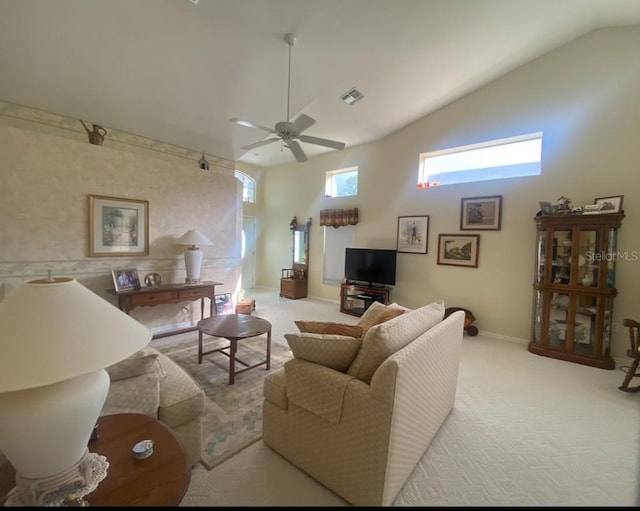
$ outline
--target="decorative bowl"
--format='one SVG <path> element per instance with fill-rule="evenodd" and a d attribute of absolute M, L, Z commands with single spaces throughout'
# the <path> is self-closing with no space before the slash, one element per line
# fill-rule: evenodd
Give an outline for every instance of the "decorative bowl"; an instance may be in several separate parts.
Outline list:
<path fill-rule="evenodd" d="M 145 459 L 153 454 L 154 440 L 144 440 L 137 443 L 132 449 L 136 459 Z"/>

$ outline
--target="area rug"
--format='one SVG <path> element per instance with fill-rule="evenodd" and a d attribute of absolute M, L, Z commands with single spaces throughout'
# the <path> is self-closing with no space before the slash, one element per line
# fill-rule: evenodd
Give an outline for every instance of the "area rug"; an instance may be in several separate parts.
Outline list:
<path fill-rule="evenodd" d="M 204 356 L 202 364 L 197 363 L 197 332 L 153 340 L 151 345 L 183 367 L 200 385 L 209 399 L 207 400 L 203 426 L 205 447 L 202 456 L 202 464 L 210 470 L 248 446 L 262 438 L 262 418 L 263 382 L 266 375 L 282 366 L 292 355 L 288 347 L 272 342 L 270 371 L 261 366 L 236 375 L 234 384 L 229 386 L 229 358 L 221 353 L 212 353 Z M 250 365 L 266 360 L 266 334 L 238 342 L 236 357 Z M 205 335 L 203 352 L 230 344 L 226 340 Z M 236 369 L 243 367 L 236 363 Z"/>

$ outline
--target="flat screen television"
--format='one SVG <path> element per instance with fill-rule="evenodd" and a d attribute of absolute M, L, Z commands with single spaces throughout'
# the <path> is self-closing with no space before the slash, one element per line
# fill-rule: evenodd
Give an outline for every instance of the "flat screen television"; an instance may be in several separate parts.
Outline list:
<path fill-rule="evenodd" d="M 345 276 L 346 280 L 368 283 L 370 287 L 376 286 L 395 285 L 396 281 L 396 250 L 386 249 L 346 248 L 345 257 Z"/>

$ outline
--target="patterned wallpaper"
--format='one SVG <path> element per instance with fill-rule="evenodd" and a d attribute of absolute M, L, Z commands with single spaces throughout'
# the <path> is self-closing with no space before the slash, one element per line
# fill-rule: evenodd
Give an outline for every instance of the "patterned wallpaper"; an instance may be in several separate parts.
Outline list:
<path fill-rule="evenodd" d="M 115 299 L 105 291 L 113 287 L 110 269 L 136 268 L 141 279 L 150 271 L 158 272 L 165 283 L 183 282 L 185 277 L 183 248 L 172 243 L 190 228 L 199 228 L 215 245 L 203 248 L 204 256 L 201 278 L 225 283 L 215 293 L 237 292 L 240 278 L 242 213 L 241 184 L 233 175 L 233 162 L 207 157 L 211 164 L 209 172 L 199 169 L 196 162 L 202 155 L 178 148 L 136 138 L 135 146 L 130 135 L 122 135 L 128 142 L 118 142 L 110 138 L 101 146 L 91 145 L 81 124 L 75 120 L 81 130 L 70 131 L 71 120 L 62 117 L 0 103 L 0 219 L 0 298 L 25 281 L 46 276 L 48 269 L 56 276 L 71 276 L 115 305 Z M 88 257 L 89 214 L 89 194 L 149 201 L 149 256 Z M 200 309 L 198 302 L 133 309 L 131 314 L 154 330 L 167 329 L 169 325 L 189 323 L 199 319 Z"/>

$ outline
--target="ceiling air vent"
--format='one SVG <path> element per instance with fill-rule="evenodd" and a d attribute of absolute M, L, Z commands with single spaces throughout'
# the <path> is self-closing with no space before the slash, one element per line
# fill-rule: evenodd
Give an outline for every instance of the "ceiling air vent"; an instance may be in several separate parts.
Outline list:
<path fill-rule="evenodd" d="M 352 105 L 358 101 L 363 98 L 363 94 L 354 87 L 340 97 L 341 100 L 348 105 Z"/>

